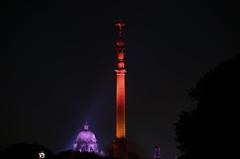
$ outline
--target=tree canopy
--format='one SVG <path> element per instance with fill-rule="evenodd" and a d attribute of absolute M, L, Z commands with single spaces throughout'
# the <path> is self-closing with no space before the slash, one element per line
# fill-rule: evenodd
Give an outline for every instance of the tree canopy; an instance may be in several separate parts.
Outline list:
<path fill-rule="evenodd" d="M 37 159 L 41 156 L 38 155 L 41 153 L 43 153 L 45 159 L 51 159 L 53 156 L 52 152 L 48 149 L 41 145 L 34 144 L 22 143 L 19 143 L 11 145 L 1 152 L 0 157 L 2 159 L 14 159 L 18 158 L 25 159 L 31 159 L 35 158 Z"/>
<path fill-rule="evenodd" d="M 185 112 L 181 114 L 179 120 L 176 124 L 176 132 L 178 145 L 178 149 L 180 150 L 181 154 L 180 158 L 184 159 L 213 158 L 227 158 L 229 159 L 237 157 L 237 145 L 239 142 L 239 124 L 240 118 L 239 114 L 240 98 L 240 57 L 236 57 L 236 58 L 221 64 L 201 78 L 194 89 L 189 92 L 189 96 L 197 103 L 197 108 L 190 112 Z"/>

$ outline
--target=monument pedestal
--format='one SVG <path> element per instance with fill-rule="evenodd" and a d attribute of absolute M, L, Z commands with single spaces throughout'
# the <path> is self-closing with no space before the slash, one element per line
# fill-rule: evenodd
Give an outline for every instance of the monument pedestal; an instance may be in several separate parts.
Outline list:
<path fill-rule="evenodd" d="M 115 139 L 117 140 L 113 141 L 112 146 L 113 157 L 117 159 L 128 159 L 128 150 L 127 143 L 126 139 L 122 138 L 123 139 Z"/>

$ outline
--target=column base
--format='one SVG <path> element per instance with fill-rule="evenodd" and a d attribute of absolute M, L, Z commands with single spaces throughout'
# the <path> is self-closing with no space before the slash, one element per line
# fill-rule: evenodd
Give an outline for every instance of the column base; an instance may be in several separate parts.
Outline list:
<path fill-rule="evenodd" d="M 117 159 L 128 159 L 128 150 L 126 138 L 122 138 L 118 139 L 115 139 L 115 141 L 113 141 L 112 146 L 113 157 Z"/>

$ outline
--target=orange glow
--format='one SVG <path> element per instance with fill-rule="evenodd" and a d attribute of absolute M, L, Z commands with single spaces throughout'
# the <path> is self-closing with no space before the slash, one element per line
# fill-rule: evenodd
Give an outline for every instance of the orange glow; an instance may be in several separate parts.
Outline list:
<path fill-rule="evenodd" d="M 119 139 L 126 138 L 125 121 L 125 72 L 126 74 L 124 59 L 124 49 L 125 41 L 122 34 L 123 29 L 125 26 L 125 24 L 120 22 L 114 25 L 117 27 L 119 37 L 118 38 L 116 41 L 117 51 L 117 58 L 118 60 L 117 65 L 117 69 L 115 70 L 116 74 L 116 138 Z"/>
<path fill-rule="evenodd" d="M 117 56 L 120 61 L 122 61 L 124 58 L 124 53 L 123 52 L 119 52 Z"/>
<path fill-rule="evenodd" d="M 124 69 L 118 69 L 116 70 L 115 70 L 117 78 L 116 98 L 117 109 L 116 112 L 116 138 L 124 138 L 126 137 L 125 122 L 125 74 L 126 70 Z"/>
<path fill-rule="evenodd" d="M 118 39 L 116 42 L 117 47 L 124 47 L 125 43 L 123 39 Z"/>
<path fill-rule="evenodd" d="M 120 22 L 114 25 L 116 26 L 118 33 L 118 39 L 116 40 L 117 52 L 117 69 L 115 69 L 116 77 L 116 139 L 113 144 L 113 154 L 114 158 L 119 159 L 128 159 L 128 152 L 127 147 L 126 132 L 125 105 L 125 72 L 126 74 L 124 58 L 125 54 L 125 50 L 124 45 L 125 47 L 125 41 L 123 37 L 123 28 L 125 27 L 125 23 Z"/>
<path fill-rule="evenodd" d="M 124 68 L 125 65 L 124 62 L 118 62 L 118 68 Z"/>

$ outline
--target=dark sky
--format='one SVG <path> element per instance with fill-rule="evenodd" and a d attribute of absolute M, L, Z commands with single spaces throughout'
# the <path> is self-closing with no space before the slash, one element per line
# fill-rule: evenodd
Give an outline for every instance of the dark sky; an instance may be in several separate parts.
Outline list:
<path fill-rule="evenodd" d="M 110 146 L 115 134 L 115 76 L 114 72 L 116 60 L 114 41 L 116 37 L 115 22 L 120 19 L 126 23 L 126 63 L 127 67 L 126 86 L 127 126 L 127 138 L 143 153 L 140 155 L 152 156 L 154 145 L 160 145 L 163 159 L 173 159 L 177 153 L 173 123 L 177 121 L 179 113 L 184 110 L 190 110 L 195 108 L 188 96 L 186 90 L 192 88 L 201 77 L 220 63 L 236 56 L 240 51 L 239 38 L 239 12 L 236 4 L 226 1 L 213 1 L 209 0 L 193 1 L 189 0 L 145 1 L 114 1 L 110 2 L 104 1 L 83 1 L 55 0 L 57 1 L 11 2 L 1 11 L 3 25 L 2 36 L 4 41 L 1 50 L 1 61 L 3 67 L 1 83 L 0 120 L 1 129 L 0 134 L 0 149 L 6 148 L 10 144 L 23 141 L 42 144 L 56 152 L 70 148 L 78 132 L 82 129 L 84 122 L 88 121 L 91 130 L 95 132 L 100 145 L 105 149 Z"/>

